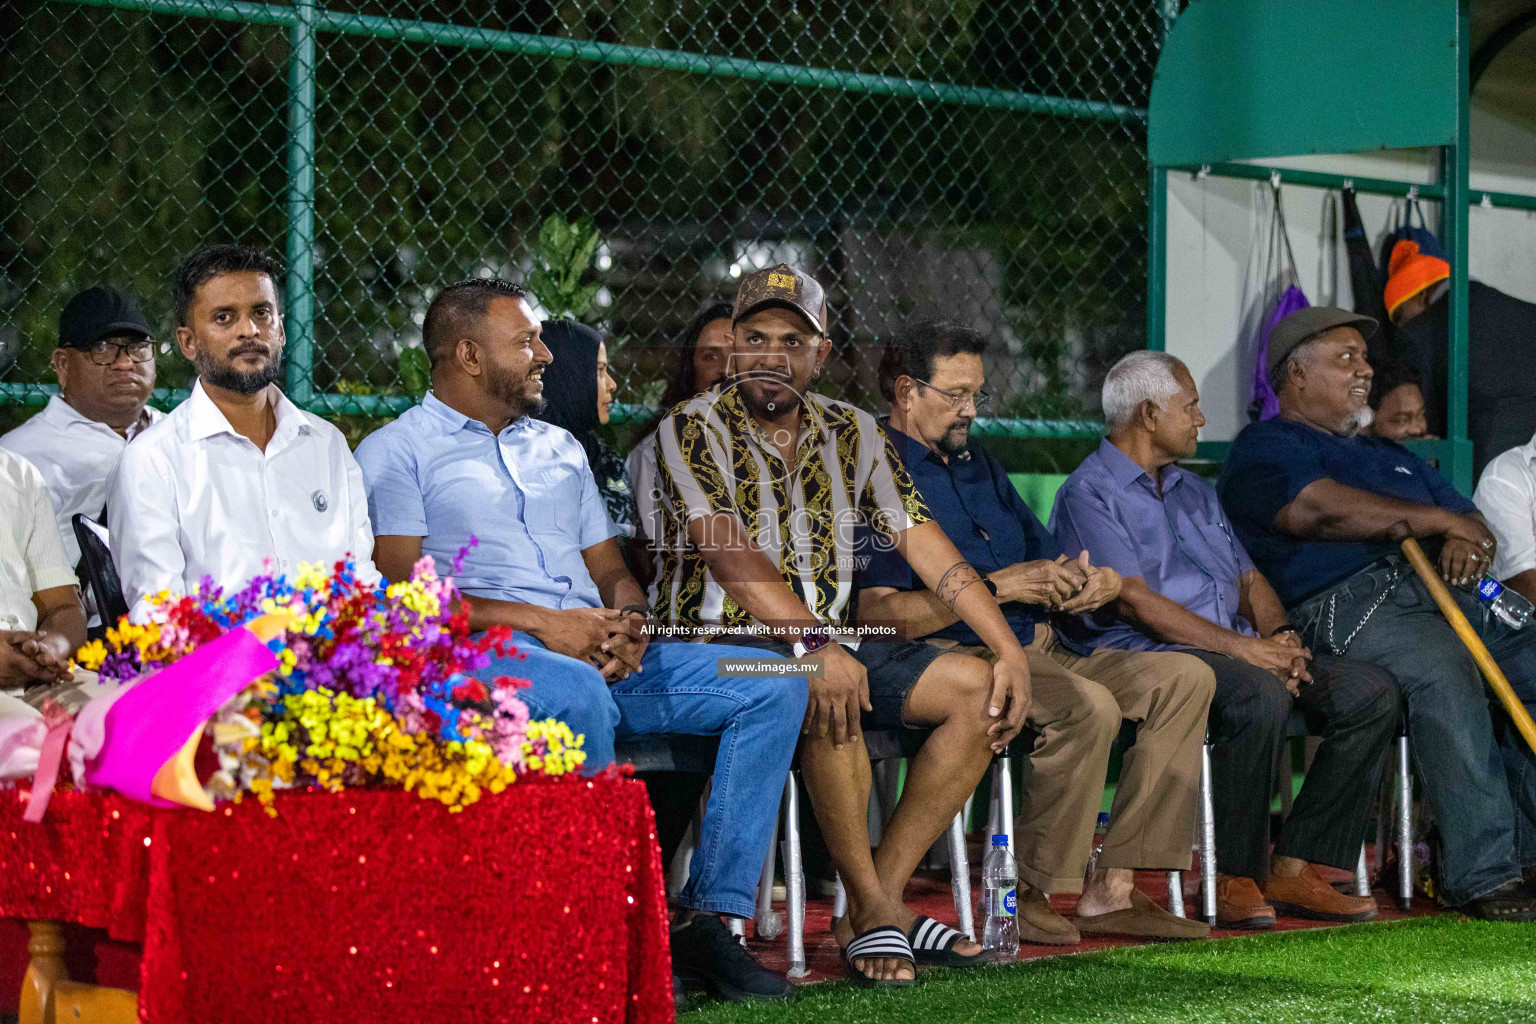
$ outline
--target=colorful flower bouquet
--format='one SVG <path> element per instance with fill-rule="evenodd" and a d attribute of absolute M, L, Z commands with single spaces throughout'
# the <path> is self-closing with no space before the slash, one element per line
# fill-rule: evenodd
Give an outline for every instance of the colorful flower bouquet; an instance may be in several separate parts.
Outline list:
<path fill-rule="evenodd" d="M 580 740 L 559 720 L 530 721 L 528 708 L 515 692 L 529 683 L 503 675 L 487 683 L 472 676 L 496 655 L 515 654 L 508 628 L 495 628 L 471 639 L 468 608 L 450 578 L 438 577 L 430 557 L 419 560 L 409 580 L 374 587 L 358 582 L 351 562 L 338 562 L 329 576 L 314 566 L 302 566 L 295 580 L 264 573 L 230 594 L 205 579 L 195 596 L 155 596 L 145 623 L 124 620 L 78 654 L 78 664 L 97 671 L 103 682 L 134 680 L 161 669 L 249 622 L 278 613 L 291 616 L 288 628 L 267 644 L 278 658 L 278 670 L 253 682 L 214 716 L 211 733 L 219 767 L 205 787 L 214 798 L 236 799 L 251 791 L 271 810 L 274 789 L 311 786 L 337 791 L 346 787 L 398 787 L 458 810 L 528 774 L 554 776 L 576 771 L 586 760 Z"/>

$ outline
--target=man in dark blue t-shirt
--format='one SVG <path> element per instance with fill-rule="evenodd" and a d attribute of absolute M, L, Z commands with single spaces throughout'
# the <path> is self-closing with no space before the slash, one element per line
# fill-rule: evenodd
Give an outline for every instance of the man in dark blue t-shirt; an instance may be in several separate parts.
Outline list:
<path fill-rule="evenodd" d="M 906 329 L 881 361 L 880 386 L 891 407 L 885 429 L 936 522 L 993 591 L 1027 656 L 1031 689 L 1026 722 L 1040 734 L 1031 752 L 1015 846 L 1019 869 L 1018 927 L 1023 942 L 1073 944 L 1085 932 L 1191 939 L 1209 934 L 1206 924 L 1172 915 L 1133 889 L 1134 869 L 1184 870 L 1189 867 L 1200 749 L 1215 681 L 1209 666 L 1184 653 L 1097 649 L 1068 642 L 1048 621 L 1097 608 L 1115 599 L 1121 582 L 1114 570 L 1091 565 L 1091 553 L 1061 552 L 1051 534 L 1021 499 L 997 459 L 969 438 L 970 423 L 985 407 L 983 360 L 986 338 L 961 324 L 922 320 Z M 935 645 L 988 658 L 988 650 L 874 533 L 866 531 L 856 546 L 861 626 L 894 625 L 904 636 L 928 638 Z M 1096 870 L 1084 881 L 1110 750 L 1124 718 L 1138 722 L 1137 741 L 1125 761 Z M 1047 894 L 1082 892 L 1073 923 L 1052 912 Z"/>
<path fill-rule="evenodd" d="M 1471 501 L 1460 495 L 1430 466 L 1394 442 L 1359 434 L 1369 422 L 1367 403 L 1372 377 L 1365 347 L 1376 321 L 1343 310 L 1310 307 L 1277 324 L 1269 345 L 1270 374 L 1279 394 L 1280 418 L 1248 425 L 1235 440 L 1217 488 L 1242 544 L 1274 586 L 1311 649 L 1371 662 L 1394 672 L 1407 699 L 1411 743 L 1419 773 L 1441 830 L 1443 899 L 1472 916 L 1494 920 L 1536 921 L 1536 893 L 1520 875 L 1536 866 L 1536 761 L 1505 722 L 1496 722 L 1475 663 L 1399 551 L 1398 540 L 1410 536 L 1422 539 L 1458 601 L 1528 706 L 1536 707 L 1536 630 L 1514 631 L 1490 615 L 1470 588 L 1490 564 L 1496 543 Z"/>

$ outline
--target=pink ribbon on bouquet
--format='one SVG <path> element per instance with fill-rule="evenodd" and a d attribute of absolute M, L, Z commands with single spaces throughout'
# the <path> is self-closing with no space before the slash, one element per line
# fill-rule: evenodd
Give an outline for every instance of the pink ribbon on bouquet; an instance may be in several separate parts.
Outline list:
<path fill-rule="evenodd" d="M 44 702 L 41 711 L 47 731 L 39 753 L 39 761 L 23 820 L 32 823 L 41 822 L 47 810 L 57 779 L 74 718 L 64 707 L 50 698 Z"/>

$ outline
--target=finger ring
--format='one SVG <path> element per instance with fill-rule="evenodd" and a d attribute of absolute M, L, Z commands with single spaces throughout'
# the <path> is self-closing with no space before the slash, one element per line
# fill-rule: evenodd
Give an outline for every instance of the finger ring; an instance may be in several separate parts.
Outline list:
<path fill-rule="evenodd" d="M 1481 545 L 1484 550 L 1488 550 L 1492 549 L 1494 542 L 1490 539 L 1485 539 L 1481 541 Z"/>

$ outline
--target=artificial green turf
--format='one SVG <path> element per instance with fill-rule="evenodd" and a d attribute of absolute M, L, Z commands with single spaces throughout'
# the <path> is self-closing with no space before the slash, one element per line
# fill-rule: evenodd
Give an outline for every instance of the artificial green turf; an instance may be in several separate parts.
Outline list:
<path fill-rule="evenodd" d="M 811 986 L 790 1003 L 735 1006 L 717 1002 L 679 1016 L 679 1024 L 838 1024 L 842 1022 L 1011 1022 L 1026 1021 L 1213 1022 L 1252 1021 L 1273 1024 L 1374 1021 L 1464 1021 L 1487 1024 L 1536 1021 L 1536 925 L 1490 924 L 1442 916 L 1388 924 L 1372 924 L 1204 942 L 1124 948 L 965 971 L 925 970 L 921 986 L 903 991 L 867 992 L 842 982 Z"/>

